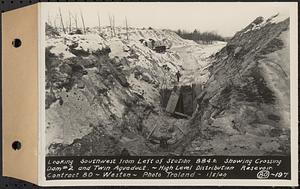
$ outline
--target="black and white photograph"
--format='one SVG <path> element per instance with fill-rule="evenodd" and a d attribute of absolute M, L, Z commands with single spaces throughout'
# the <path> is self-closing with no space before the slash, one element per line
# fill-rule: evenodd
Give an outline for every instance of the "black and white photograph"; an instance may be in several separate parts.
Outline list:
<path fill-rule="evenodd" d="M 41 186 L 192 186 L 251 186 L 294 187 L 298 186 L 298 8 L 297 2 L 141 2 L 103 2 L 43 1 L 2 13 L 2 38 L 3 138 L 3 176 L 22 180 Z"/>
<path fill-rule="evenodd" d="M 242 4 L 231 6 L 185 3 L 175 7 L 171 4 L 148 3 L 100 3 L 91 5 L 59 4 L 47 7 L 47 17 L 45 23 L 45 116 L 46 156 L 53 156 L 223 156 L 289 156 L 291 151 L 290 122 L 290 28 L 289 9 L 283 6 L 250 6 L 246 7 Z"/>

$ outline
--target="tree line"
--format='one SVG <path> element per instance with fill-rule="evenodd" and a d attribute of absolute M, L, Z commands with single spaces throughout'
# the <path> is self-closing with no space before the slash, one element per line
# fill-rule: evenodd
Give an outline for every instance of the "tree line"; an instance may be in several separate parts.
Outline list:
<path fill-rule="evenodd" d="M 192 32 L 188 32 L 184 30 L 180 30 L 180 29 L 176 31 L 177 34 L 184 39 L 192 40 L 197 42 L 199 43 L 210 44 L 214 41 L 226 41 L 226 39 L 220 35 L 215 32 L 201 32 L 196 29 Z"/>

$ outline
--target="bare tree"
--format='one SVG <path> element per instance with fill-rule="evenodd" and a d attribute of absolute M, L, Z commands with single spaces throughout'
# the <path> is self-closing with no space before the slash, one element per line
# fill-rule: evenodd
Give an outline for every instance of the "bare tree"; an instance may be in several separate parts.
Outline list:
<path fill-rule="evenodd" d="M 51 25 L 52 25 L 49 12 L 48 13 L 48 24 Z"/>
<path fill-rule="evenodd" d="M 69 12 L 69 32 L 73 31 L 72 30 L 72 22 L 71 18 L 72 16 L 70 10 Z"/>
<path fill-rule="evenodd" d="M 101 28 L 100 17 L 99 13 L 97 13 L 98 21 L 99 33 L 101 33 Z"/>
<path fill-rule="evenodd" d="M 112 18 L 110 14 L 109 16 L 109 20 L 111 33 L 111 37 L 113 37 L 113 27 Z"/>
<path fill-rule="evenodd" d="M 66 30 L 64 25 L 62 15 L 60 7 L 59 9 L 59 13 L 62 27 L 64 33 L 66 33 Z"/>
<path fill-rule="evenodd" d="M 113 30 L 114 36 L 116 36 L 115 25 L 115 18 L 114 14 L 112 18 L 113 24 Z"/>
<path fill-rule="evenodd" d="M 78 21 L 77 14 L 71 14 L 71 23 L 73 18 L 74 22 L 75 26 L 73 26 L 77 29 L 75 30 L 78 30 Z"/>
<path fill-rule="evenodd" d="M 129 40 L 128 27 L 127 17 L 125 17 L 126 30 L 127 40 Z"/>
<path fill-rule="evenodd" d="M 56 20 L 55 18 L 54 21 L 54 28 L 57 29 Z"/>
<path fill-rule="evenodd" d="M 78 23 L 77 14 L 71 14 L 71 16 L 74 20 L 76 30 L 77 28 L 78 30 Z"/>
<path fill-rule="evenodd" d="M 83 28 L 83 32 L 85 35 L 86 31 L 85 24 L 83 15 L 81 9 L 80 11 L 81 17 Z"/>

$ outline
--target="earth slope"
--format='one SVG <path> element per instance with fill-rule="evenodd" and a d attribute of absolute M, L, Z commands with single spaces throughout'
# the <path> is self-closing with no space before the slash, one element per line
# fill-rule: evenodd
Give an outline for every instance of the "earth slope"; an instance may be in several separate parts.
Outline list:
<path fill-rule="evenodd" d="M 184 153 L 190 155 L 288 155 L 290 151 L 290 77 L 289 66 L 290 62 L 289 57 L 289 19 L 284 20 L 277 15 L 265 20 L 261 17 L 259 17 L 243 30 L 239 31 L 215 57 L 216 61 L 209 66 L 210 75 L 202 93 L 198 98 L 198 108 L 191 122 L 193 128 L 197 130 L 197 134 L 191 135 L 193 138 L 187 149 Z"/>

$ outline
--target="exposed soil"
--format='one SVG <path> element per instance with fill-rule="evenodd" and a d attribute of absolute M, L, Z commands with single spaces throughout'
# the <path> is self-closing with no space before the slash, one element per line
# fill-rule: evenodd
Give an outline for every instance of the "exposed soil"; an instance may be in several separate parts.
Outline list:
<path fill-rule="evenodd" d="M 173 32 L 152 29 L 146 30 L 131 29 L 129 42 L 122 33 L 117 37 L 109 37 L 109 28 L 104 28 L 99 36 L 96 31 L 86 34 L 62 35 L 47 25 L 46 74 L 46 111 L 47 151 L 49 156 L 90 155 L 197 155 L 284 155 L 290 152 L 289 105 L 289 74 L 286 56 L 289 52 L 288 35 L 289 20 L 277 23 L 269 21 L 265 23 L 260 19 L 256 19 L 253 23 L 235 35 L 227 44 L 222 42 L 205 45 L 182 39 Z M 193 84 L 202 86 L 194 102 L 197 106 L 191 118 L 180 118 L 168 113 L 161 107 L 161 90 L 176 87 L 190 86 Z M 167 48 L 162 50 L 155 50 L 155 43 Z M 151 47 L 144 43 L 150 38 L 154 41 Z M 175 75 L 178 70 L 182 75 L 178 83 Z"/>

